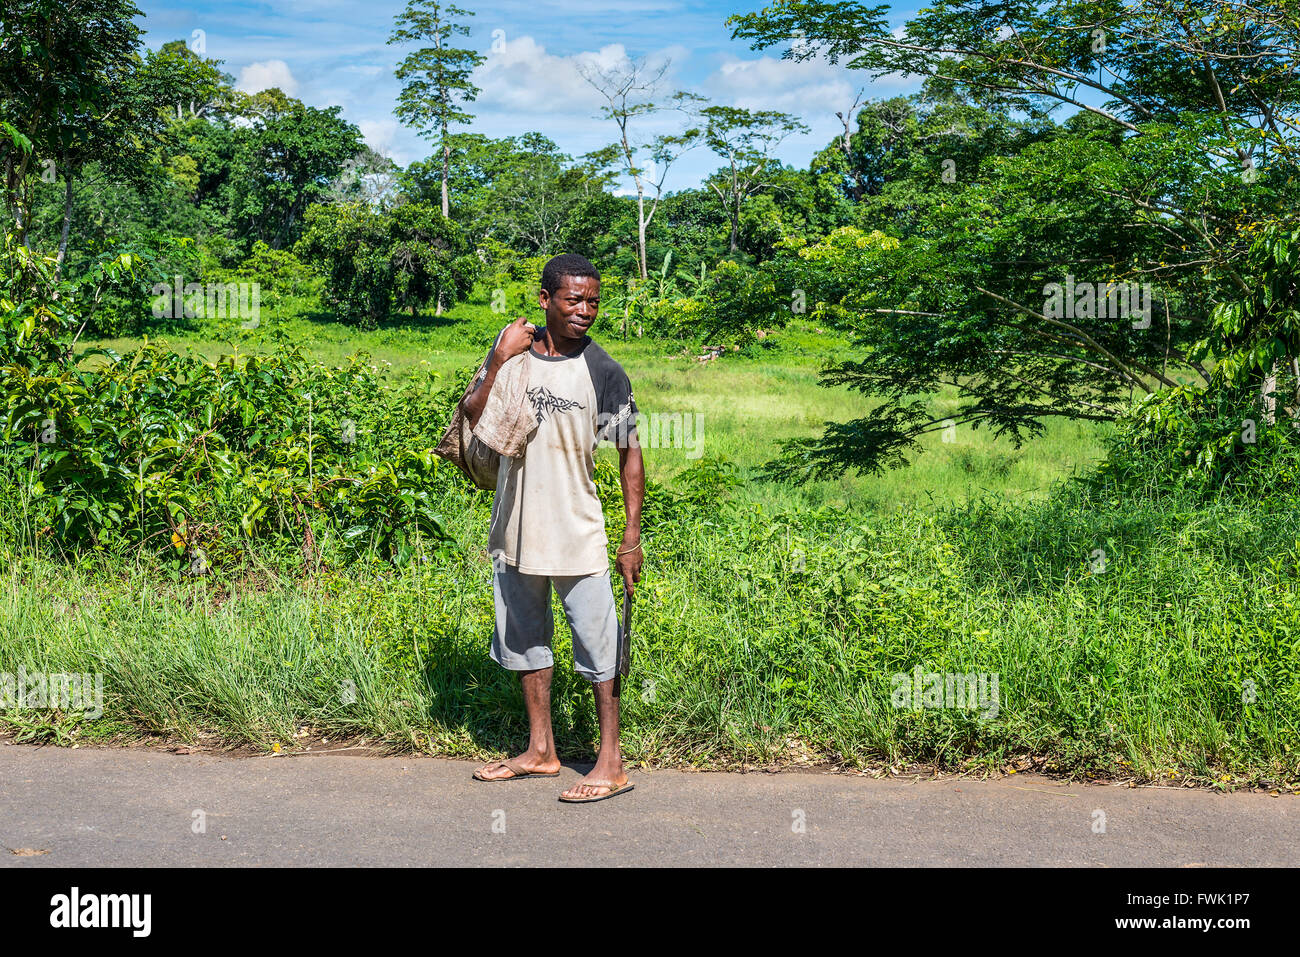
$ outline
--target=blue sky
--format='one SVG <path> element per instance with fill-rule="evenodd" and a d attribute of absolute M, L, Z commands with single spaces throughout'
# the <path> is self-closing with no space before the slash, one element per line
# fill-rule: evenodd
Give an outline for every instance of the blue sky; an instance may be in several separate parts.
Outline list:
<path fill-rule="evenodd" d="M 781 60 L 779 48 L 759 53 L 730 38 L 725 22 L 729 15 L 761 9 L 763 0 L 491 0 L 457 0 L 457 5 L 473 11 L 470 36 L 457 42 L 489 57 L 474 76 L 483 93 L 468 109 L 477 116 L 472 130 L 494 137 L 541 131 L 574 157 L 614 141 L 617 132 L 612 122 L 596 118 L 601 99 L 576 72 L 580 62 L 612 65 L 628 55 L 670 60 L 665 89 L 689 89 L 717 103 L 755 109 L 777 109 L 799 115 L 813 132 L 786 140 L 778 154 L 782 159 L 802 166 L 842 128 L 833 113 L 847 109 L 863 86 L 869 99 L 914 91 L 917 82 L 888 78 L 876 80 L 825 62 L 794 63 Z M 342 105 L 343 116 L 360 127 L 369 144 L 403 165 L 430 154 L 428 144 L 398 122 L 392 113 L 399 87 L 392 71 L 405 50 L 385 43 L 404 0 L 288 0 L 269 2 L 193 0 L 136 0 L 145 15 L 146 43 L 153 48 L 176 38 L 204 47 L 206 56 L 224 61 L 223 67 L 246 92 L 278 86 L 312 106 Z M 720 163 L 702 147 L 688 153 L 669 171 L 668 190 L 695 186 Z M 684 116 L 671 113 L 644 118 L 633 132 L 641 139 L 682 126 Z M 919 4 L 897 6 L 896 26 Z"/>

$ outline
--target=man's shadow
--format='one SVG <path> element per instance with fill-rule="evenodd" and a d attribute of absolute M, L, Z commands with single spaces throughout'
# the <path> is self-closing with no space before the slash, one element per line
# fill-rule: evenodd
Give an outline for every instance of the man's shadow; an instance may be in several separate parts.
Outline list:
<path fill-rule="evenodd" d="M 489 656 L 493 630 L 489 628 L 474 639 L 454 633 L 442 635 L 426 648 L 423 674 L 428 700 L 424 715 L 426 725 L 445 727 L 452 735 L 464 731 L 481 750 L 513 756 L 528 748 L 529 726 L 518 672 L 505 670 Z M 552 645 L 555 662 L 551 692 L 552 727 L 558 755 L 566 766 L 589 768 L 594 761 L 599 729 L 591 683 L 574 671 L 568 624 L 559 616 Z"/>

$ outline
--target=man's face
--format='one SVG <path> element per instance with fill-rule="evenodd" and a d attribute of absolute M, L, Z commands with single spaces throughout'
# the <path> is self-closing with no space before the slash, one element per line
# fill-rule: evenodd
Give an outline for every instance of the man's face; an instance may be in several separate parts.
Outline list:
<path fill-rule="evenodd" d="M 548 329 L 567 338 L 581 339 L 595 320 L 598 312 L 600 297 L 600 281 L 590 277 L 575 277 L 567 276 L 562 278 L 560 286 L 553 295 L 542 289 L 539 300 L 545 310 Z"/>

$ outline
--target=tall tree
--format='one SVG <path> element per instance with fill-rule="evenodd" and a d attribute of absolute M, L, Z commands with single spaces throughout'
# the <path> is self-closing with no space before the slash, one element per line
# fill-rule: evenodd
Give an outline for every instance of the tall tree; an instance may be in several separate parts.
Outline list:
<path fill-rule="evenodd" d="M 141 13 L 131 0 L 56 2 L 52 0 L 5 0 L 0 7 L 0 120 L 9 136 L 0 139 L 6 205 L 17 237 L 27 246 L 35 181 L 42 178 L 48 183 L 74 151 L 84 153 L 88 139 L 98 138 L 119 107 L 117 85 L 140 61 L 134 49 L 142 32 L 133 20 Z"/>
<path fill-rule="evenodd" d="M 5 171 L 5 196 L 17 236 L 29 247 L 34 183 L 63 181 L 62 215 L 55 269 L 56 278 L 63 272 L 71 232 L 76 183 L 90 166 L 122 182 L 144 186 L 159 164 L 160 147 L 175 103 L 205 101 L 221 84 L 216 64 L 170 46 L 142 57 L 135 50 L 142 32 L 134 21 L 140 11 L 130 2 L 91 3 L 87 0 L 53 4 L 37 0 L 6 0 L 0 10 L 0 117 L 13 135 L 0 147 Z"/>
<path fill-rule="evenodd" d="M 441 206 L 444 217 L 450 216 L 449 177 L 452 151 L 451 126 L 468 124 L 473 118 L 459 104 L 474 101 L 481 90 L 470 80 L 473 70 L 486 59 L 475 51 L 450 46 L 449 40 L 456 35 L 468 36 L 470 30 L 454 18 L 472 16 L 474 12 L 437 0 L 409 0 L 406 9 L 397 18 L 388 43 L 430 43 L 407 55 L 397 67 L 395 75 L 403 84 L 396 111 L 398 118 L 418 130 L 421 136 L 435 140 L 442 159 Z"/>
<path fill-rule="evenodd" d="M 672 105 L 654 102 L 671 61 L 666 60 L 656 69 L 648 67 L 644 57 L 627 59 L 609 69 L 587 64 L 579 67 L 579 72 L 608 102 L 601 110 L 602 117 L 613 121 L 619 129 L 618 148 L 625 174 L 633 180 L 637 197 L 638 227 L 638 262 L 641 279 L 647 278 L 646 233 L 658 207 L 669 168 L 678 157 L 698 142 L 702 131 L 693 127 L 679 134 L 661 134 L 648 143 L 637 142 L 629 130 L 633 118 L 651 114 L 670 108 L 682 109 L 701 100 L 698 96 L 679 91 L 671 96 Z M 654 194 L 647 213 L 646 193 Z M 642 156 L 649 156 L 650 163 L 643 161 Z"/>
<path fill-rule="evenodd" d="M 716 194 L 730 218 L 731 226 L 729 252 L 735 252 L 738 247 L 741 207 L 745 200 L 758 191 L 771 185 L 768 175 L 774 164 L 780 166 L 771 155 L 774 148 L 793 132 L 808 132 L 808 127 L 793 115 L 776 111 L 757 111 L 725 106 L 708 106 L 699 111 L 705 122 L 704 139 L 709 148 L 728 162 L 721 174 L 710 179 L 707 186 Z"/>
<path fill-rule="evenodd" d="M 74 184 L 90 167 L 121 184 L 147 191 L 162 172 L 185 175 L 166 153 L 172 128 L 187 117 L 195 120 L 226 95 L 217 61 L 207 60 L 194 53 L 178 40 L 140 57 L 134 54 L 112 75 L 113 97 L 110 107 L 98 115 L 83 115 L 68 119 L 78 125 L 78 134 L 65 147 L 58 166 L 64 181 L 64 209 L 56 262 L 56 274 L 62 273 L 67 254 L 73 216 Z"/>

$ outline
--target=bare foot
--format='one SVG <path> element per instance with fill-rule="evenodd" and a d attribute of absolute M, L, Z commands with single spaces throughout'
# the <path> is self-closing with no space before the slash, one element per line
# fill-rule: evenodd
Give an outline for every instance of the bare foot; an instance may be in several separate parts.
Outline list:
<path fill-rule="evenodd" d="M 556 755 L 545 756 L 535 752 L 527 751 L 517 757 L 510 759 L 509 763 L 526 772 L 544 774 L 554 774 L 560 770 L 561 765 Z M 481 780 L 498 780 L 519 776 L 507 766 L 505 762 L 495 761 L 487 764 L 477 770 L 474 775 Z"/>
<path fill-rule="evenodd" d="M 562 797 L 568 799 L 599 797 L 621 787 L 627 783 L 628 779 L 620 763 L 607 769 L 603 768 L 598 764 L 592 771 L 576 784 L 562 793 Z"/>

